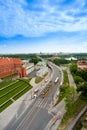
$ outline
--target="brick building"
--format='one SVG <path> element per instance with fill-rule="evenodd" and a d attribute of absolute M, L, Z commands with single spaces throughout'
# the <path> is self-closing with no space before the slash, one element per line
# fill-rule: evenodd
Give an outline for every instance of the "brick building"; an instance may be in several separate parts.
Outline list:
<path fill-rule="evenodd" d="M 21 59 L 19 58 L 6 58 L 2 57 L 1 59 L 0 57 L 0 78 L 4 78 L 5 77 L 16 73 L 21 77 L 27 76 L 26 75 L 26 71 L 23 67 L 22 69 L 22 64 L 23 64 Z"/>
<path fill-rule="evenodd" d="M 87 70 L 87 60 L 81 60 L 77 62 L 77 65 L 78 69 L 83 70 Z"/>

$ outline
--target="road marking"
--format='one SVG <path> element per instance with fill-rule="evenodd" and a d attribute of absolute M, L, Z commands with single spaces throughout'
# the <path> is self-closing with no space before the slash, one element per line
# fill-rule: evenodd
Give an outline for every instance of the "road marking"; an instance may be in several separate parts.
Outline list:
<path fill-rule="evenodd" d="M 30 119 L 30 116 L 34 111 L 36 108 L 37 101 L 36 101 L 33 107 L 27 114 L 23 120 L 21 122 L 16 129 L 17 130 L 21 129 L 19 130 L 21 130 L 28 119 L 29 117 Z M 44 100 L 42 98 L 41 101 L 39 104 L 39 105 L 43 104 L 41 103 L 44 102 Z M 38 111 L 39 108 L 40 109 L 37 105 L 38 108 L 37 111 Z M 36 112 L 36 113 L 37 113 L 37 112 Z"/>

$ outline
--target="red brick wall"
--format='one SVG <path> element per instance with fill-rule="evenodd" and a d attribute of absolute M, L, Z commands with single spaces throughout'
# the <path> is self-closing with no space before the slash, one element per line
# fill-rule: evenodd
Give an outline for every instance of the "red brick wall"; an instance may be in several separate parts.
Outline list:
<path fill-rule="evenodd" d="M 22 60 L 18 58 L 0 58 L 0 78 L 2 78 L 10 75 L 16 73 L 20 74 L 21 77 L 22 75 Z"/>
<path fill-rule="evenodd" d="M 26 68 L 22 68 L 22 77 L 26 77 Z"/>

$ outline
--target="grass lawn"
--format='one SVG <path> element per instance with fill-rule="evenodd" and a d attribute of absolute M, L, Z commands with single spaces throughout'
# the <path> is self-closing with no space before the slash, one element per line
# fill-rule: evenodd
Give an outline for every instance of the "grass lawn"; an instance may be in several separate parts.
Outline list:
<path fill-rule="evenodd" d="M 38 77 L 35 79 L 35 83 L 38 83 L 42 81 L 44 79 L 42 78 Z"/>
<path fill-rule="evenodd" d="M 7 103 L 6 103 L 1 107 L 0 108 L 0 112 L 1 112 L 6 108 L 13 103 L 10 99 Z"/>
<path fill-rule="evenodd" d="M 26 87 L 23 91 L 22 91 L 12 98 L 15 100 L 16 100 L 28 91 L 33 87 L 31 86 Z"/>
<path fill-rule="evenodd" d="M 12 78 L 18 75 L 19 74 L 14 73 L 16 74 L 12 74 L 1 79 L 7 80 L 6 79 Z"/>
<path fill-rule="evenodd" d="M 16 100 L 21 96 L 32 88 L 32 87 L 29 83 L 30 79 L 24 79 L 22 80 L 22 79 L 17 82 L 13 84 L 8 86 L 9 87 L 6 87 L 2 90 L 0 92 L 0 112 L 4 110 L 7 106 L 8 106 L 13 102 L 9 99 L 14 98 L 14 100 Z M 6 86 L 5 82 L 4 85 Z M 11 83 L 10 81 L 9 84 Z"/>
<path fill-rule="evenodd" d="M 0 83 L 0 89 L 5 87 L 15 82 L 17 80 L 13 80 L 9 81 Z"/>
<path fill-rule="evenodd" d="M 57 103 L 54 105 L 56 105 L 65 97 L 66 93 L 65 92 L 69 84 L 68 75 L 66 70 L 63 70 L 64 80 L 62 85 L 60 89 L 60 94 L 58 98 Z"/>
<path fill-rule="evenodd" d="M 71 112 L 70 114 L 68 110 L 64 117 L 61 124 L 58 129 L 58 130 L 62 130 L 66 128 L 66 127 L 72 119 L 74 119 L 79 113 L 87 103 L 87 100 L 82 100 L 80 96 L 77 101 L 73 104 L 72 109 L 72 114 Z"/>
<path fill-rule="evenodd" d="M 11 85 L 10 85 L 4 89 L 0 91 L 0 97 L 5 94 L 9 92 L 11 92 L 11 90 L 12 90 L 23 84 L 23 82 L 19 81 L 21 82 L 17 82 Z"/>

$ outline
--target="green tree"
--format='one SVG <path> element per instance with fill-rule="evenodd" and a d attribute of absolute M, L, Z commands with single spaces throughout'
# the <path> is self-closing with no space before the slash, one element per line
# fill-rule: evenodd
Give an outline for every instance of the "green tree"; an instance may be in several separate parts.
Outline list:
<path fill-rule="evenodd" d="M 82 77 L 78 76 L 74 76 L 74 80 L 76 84 L 79 84 L 85 81 L 84 80 Z"/>
<path fill-rule="evenodd" d="M 70 62 L 66 60 L 62 58 L 63 59 L 56 59 L 58 58 L 54 59 L 54 61 L 53 61 L 56 65 L 67 64 Z"/>
<path fill-rule="evenodd" d="M 71 115 L 73 111 L 73 108 L 72 110 L 73 106 L 73 105 L 77 97 L 77 93 L 75 88 L 70 86 L 68 86 L 66 90 L 66 110 L 67 110 L 69 115 Z"/>
<path fill-rule="evenodd" d="M 77 91 L 78 91 L 82 92 L 82 96 L 84 96 L 87 100 L 87 82 L 84 82 L 84 83 L 78 86 Z"/>
<path fill-rule="evenodd" d="M 39 58 L 32 58 L 32 60 L 31 58 L 29 62 L 36 64 L 40 61 L 43 61 Z"/>
<path fill-rule="evenodd" d="M 74 76 L 77 72 L 77 65 L 76 64 L 72 64 L 70 67 L 71 72 Z"/>

